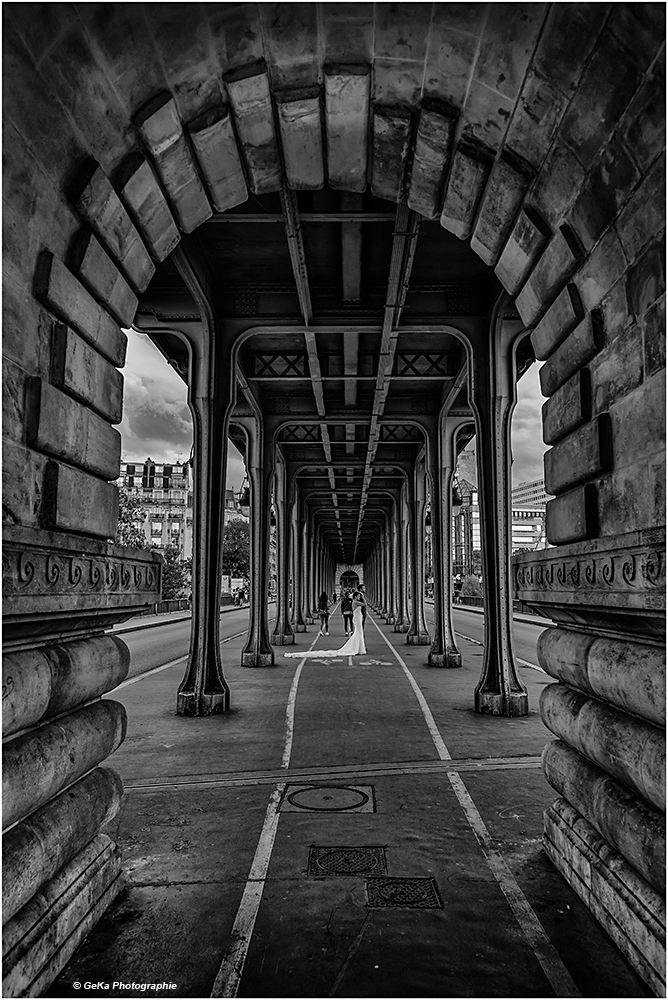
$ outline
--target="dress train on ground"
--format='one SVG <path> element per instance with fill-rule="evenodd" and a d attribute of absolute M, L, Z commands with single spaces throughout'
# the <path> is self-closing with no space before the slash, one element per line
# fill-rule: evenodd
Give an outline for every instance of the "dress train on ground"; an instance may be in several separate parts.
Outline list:
<path fill-rule="evenodd" d="M 301 652 L 295 651 L 283 653 L 284 656 L 290 658 L 317 657 L 315 658 L 348 656 L 366 654 L 366 648 L 362 626 L 362 612 L 360 606 L 354 609 L 353 618 L 353 623 L 354 629 L 353 633 L 342 647 L 338 649 L 315 649 Z"/>

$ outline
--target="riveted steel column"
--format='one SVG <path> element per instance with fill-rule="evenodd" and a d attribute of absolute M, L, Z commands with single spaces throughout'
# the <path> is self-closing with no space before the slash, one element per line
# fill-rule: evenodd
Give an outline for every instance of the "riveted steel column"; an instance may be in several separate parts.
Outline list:
<path fill-rule="evenodd" d="M 490 336 L 480 337 L 473 350 L 471 400 L 476 416 L 477 457 L 485 618 L 485 640 L 481 678 L 475 691 L 475 708 L 479 713 L 508 716 L 521 716 L 529 713 L 528 694 L 519 676 L 514 657 L 512 627 L 512 598 L 510 590 L 511 524 L 511 469 L 510 422 L 516 399 L 515 372 L 515 348 L 524 328 L 519 320 L 503 318 L 503 309 L 496 309 Z"/>
<path fill-rule="evenodd" d="M 230 689 L 224 678 L 220 650 L 219 630 L 223 524 L 227 453 L 227 420 L 233 397 L 233 364 L 224 338 L 213 337 L 191 344 L 191 379 L 189 401 L 193 415 L 195 450 L 193 528 L 193 617 L 187 667 L 177 695 L 177 715 L 204 716 L 227 711 L 230 703 Z"/>
<path fill-rule="evenodd" d="M 461 655 L 456 644 L 452 619 L 452 491 L 456 454 L 455 446 L 457 430 L 463 421 L 459 419 L 443 417 L 435 441 L 432 433 L 429 442 L 429 457 L 431 485 L 433 570 L 434 584 L 434 635 L 428 661 L 431 666 L 461 667 Z"/>
<path fill-rule="evenodd" d="M 274 631 L 270 639 L 274 645 L 287 645 L 294 644 L 294 634 L 289 620 L 290 562 L 290 519 L 287 494 L 286 469 L 284 461 L 276 461 L 274 476 L 274 504 L 276 512 L 276 552 L 277 574 L 276 614 Z"/>
<path fill-rule="evenodd" d="M 426 500 L 425 495 L 425 481 L 424 460 L 420 459 L 416 464 L 413 476 L 408 477 L 408 494 L 409 528 L 411 543 L 411 618 L 406 640 L 408 644 L 419 645 L 429 645 L 431 640 L 424 616 L 424 524 Z"/>
<path fill-rule="evenodd" d="M 261 425 L 254 421 L 255 425 L 248 433 L 247 473 L 249 477 L 251 496 L 250 519 L 250 544 L 251 578 L 248 639 L 241 655 L 241 665 L 248 667 L 261 667 L 274 665 L 274 654 L 270 644 L 267 608 L 268 601 L 269 555 L 271 500 L 271 487 L 274 474 L 274 453 Z"/>

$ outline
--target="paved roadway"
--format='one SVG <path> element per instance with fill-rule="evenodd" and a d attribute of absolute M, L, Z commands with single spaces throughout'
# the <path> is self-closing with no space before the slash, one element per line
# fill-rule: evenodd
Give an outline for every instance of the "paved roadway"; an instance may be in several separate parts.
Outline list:
<path fill-rule="evenodd" d="M 191 621 L 184 620 L 170 624 L 161 624 L 139 630 L 120 634 L 131 651 L 131 663 L 128 677 L 133 677 L 186 655 L 188 651 Z M 515 650 L 520 666 L 537 665 L 536 643 L 543 626 L 514 621 Z M 483 643 L 484 621 L 482 614 L 457 608 L 453 610 L 455 630 L 458 637 L 465 637 L 479 643 Z M 224 643 L 238 636 L 248 628 L 248 607 L 225 613 L 221 618 L 221 636 Z M 345 641 L 344 633 L 336 627 L 338 612 L 332 616 L 332 637 L 341 632 L 341 644 Z M 315 634 L 315 626 L 309 626 L 309 633 Z M 427 612 L 428 623 L 432 614 L 428 607 Z"/>

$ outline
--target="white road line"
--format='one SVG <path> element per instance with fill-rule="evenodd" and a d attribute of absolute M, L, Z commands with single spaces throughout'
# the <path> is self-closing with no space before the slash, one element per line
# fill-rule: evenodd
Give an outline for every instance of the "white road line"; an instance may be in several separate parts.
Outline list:
<path fill-rule="evenodd" d="M 452 759 L 450 754 L 442 738 L 427 702 L 412 674 L 396 649 L 389 641 L 376 623 L 375 619 L 371 618 L 373 624 L 400 664 L 416 696 L 440 759 L 445 760 Z"/>
<path fill-rule="evenodd" d="M 125 687 L 178 664 L 187 659 L 188 654 L 184 654 L 183 656 L 151 669 L 125 681 L 118 685 L 112 691 L 107 693 L 110 695 L 114 692 L 120 690 Z M 221 645 L 247 633 L 248 629 L 227 637 L 221 640 Z M 274 619 L 269 619 L 270 623 Z"/>
<path fill-rule="evenodd" d="M 247 881 L 239 906 L 230 937 L 232 943 L 224 956 L 212 988 L 211 997 L 236 997 L 238 992 L 249 948 L 265 885 L 280 818 L 279 805 L 287 784 L 283 782 L 276 785 L 269 800 L 264 821 Z M 289 766 L 293 741 L 296 698 L 299 681 L 305 662 L 305 658 L 300 661 L 293 678 L 286 708 L 286 732 L 281 767 L 286 770 Z M 308 650 L 313 649 L 317 641 L 317 634 Z"/>
<path fill-rule="evenodd" d="M 478 810 L 460 775 L 448 771 L 447 776 L 452 788 L 481 849 L 489 867 L 557 997 L 577 998 L 581 995 L 539 919 L 520 887 L 505 860 L 492 843 L 492 839 Z M 414 678 L 399 653 L 372 618 L 374 626 L 392 651 L 408 678 L 420 704 L 437 752 L 441 760 L 453 759 L 441 736 L 432 714 Z"/>
<path fill-rule="evenodd" d="M 118 685 L 109 693 L 110 695 L 130 685 L 138 682 L 150 676 L 183 662 L 187 659 L 187 654 L 183 654 L 185 655 L 142 673 L 123 682 Z"/>
<path fill-rule="evenodd" d="M 516 656 L 515 661 L 519 664 L 539 671 L 545 673 L 545 671 L 538 665 Z M 456 636 L 463 638 L 479 646 L 485 645 L 481 641 L 477 640 L 458 632 L 454 632 Z"/>

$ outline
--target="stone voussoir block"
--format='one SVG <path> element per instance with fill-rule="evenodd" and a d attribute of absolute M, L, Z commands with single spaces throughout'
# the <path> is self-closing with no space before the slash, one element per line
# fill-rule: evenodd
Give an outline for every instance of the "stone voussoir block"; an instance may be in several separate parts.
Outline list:
<path fill-rule="evenodd" d="M 467 239 L 471 233 L 477 209 L 493 160 L 491 153 L 483 147 L 479 147 L 460 144 L 454 155 L 450 175 L 447 182 L 444 202 L 440 220 L 442 226 L 460 239 Z"/>
<path fill-rule="evenodd" d="M 516 299 L 516 306 L 524 323 L 532 326 L 544 313 L 584 260 L 584 252 L 578 238 L 569 226 L 562 224 L 538 260 L 529 278 Z"/>
<path fill-rule="evenodd" d="M 3 750 L 3 786 L 2 807 L 3 829 L 38 809 L 67 786 L 102 762 L 118 748 L 125 738 L 127 719 L 125 708 L 118 702 L 107 699 L 98 701 L 50 723 L 32 730 L 6 743 Z"/>
<path fill-rule="evenodd" d="M 114 320 L 67 268 L 49 251 L 45 250 L 40 254 L 35 279 L 35 295 L 51 312 L 76 329 L 86 341 L 117 367 L 122 367 L 125 361 L 127 338 Z"/>
<path fill-rule="evenodd" d="M 72 201 L 126 276 L 135 291 L 141 292 L 145 290 L 155 272 L 155 267 L 137 229 L 113 186 L 100 165 L 93 160 L 89 160 L 82 169 L 70 193 Z"/>
<path fill-rule="evenodd" d="M 550 500 L 546 505 L 546 538 L 551 545 L 561 545 L 594 538 L 598 535 L 598 510 L 597 489 L 595 484 L 588 483 Z"/>
<path fill-rule="evenodd" d="M 179 242 L 181 237 L 167 200 L 148 160 L 139 152 L 131 153 L 122 164 L 114 178 L 120 195 L 142 236 L 151 255 L 157 261 L 163 261 Z"/>
<path fill-rule="evenodd" d="M 300 89 L 301 90 L 282 91 L 274 94 L 278 115 L 279 127 L 287 180 L 291 190 L 318 190 L 324 186 L 324 158 L 321 114 L 320 91 L 318 85 Z"/>
<path fill-rule="evenodd" d="M 569 434 L 544 454 L 546 492 L 556 496 L 612 468 L 612 436 L 610 414 L 602 414 Z"/>
<path fill-rule="evenodd" d="M 452 165 L 447 183 L 441 216 L 441 225 L 461 240 L 467 239 L 471 234 L 476 213 L 493 161 L 493 157 L 490 151 L 481 146 L 472 146 L 460 143 L 453 158 Z"/>
<path fill-rule="evenodd" d="M 531 336 L 531 340 L 537 360 L 546 360 L 583 318 L 584 312 L 577 287 L 573 284 L 568 284 L 557 297 L 535 328 Z"/>
<path fill-rule="evenodd" d="M 207 185 L 214 206 L 218 212 L 223 212 L 244 202 L 249 198 L 240 155 L 235 137 L 229 108 L 221 107 L 210 111 L 200 116 L 188 124 L 188 131 L 201 170 Z"/>
<path fill-rule="evenodd" d="M 71 249 L 69 261 L 71 269 L 89 290 L 107 309 L 123 327 L 129 327 L 135 318 L 138 302 L 137 297 L 117 267 L 90 231 L 81 229 L 75 240 Z"/>
<path fill-rule="evenodd" d="M 520 213 L 495 268 L 495 273 L 509 294 L 516 294 L 524 284 L 531 270 L 546 244 L 550 235 L 549 227 L 533 209 L 525 206 Z"/>
<path fill-rule="evenodd" d="M 437 218 L 440 212 L 440 191 L 445 168 L 450 156 L 453 138 L 458 115 L 458 111 L 445 103 L 427 97 L 422 100 L 418 122 L 408 198 L 408 204 L 411 209 L 424 217 L 432 220 Z"/>
<path fill-rule="evenodd" d="M 597 354 L 605 344 L 605 334 L 602 316 L 600 310 L 594 310 L 586 315 L 583 319 L 550 356 L 539 372 L 541 390 L 544 396 L 550 396 L 576 372 Z"/>
<path fill-rule="evenodd" d="M 494 163 L 483 195 L 471 242 L 471 248 L 489 266 L 495 266 L 533 175 L 532 167 L 509 149 L 504 149 Z"/>
<path fill-rule="evenodd" d="M 120 472 L 121 438 L 119 432 L 100 416 L 60 390 L 38 378 L 30 378 L 28 386 L 27 397 L 26 434 L 29 445 L 37 450 L 72 463 L 109 480 L 116 479 Z"/>
<path fill-rule="evenodd" d="M 186 233 L 191 232 L 212 215 L 212 209 L 189 149 L 173 96 L 163 92 L 143 106 L 135 117 L 135 123 L 147 148 L 151 154 L 164 187 L 172 203 L 179 226 Z"/>
<path fill-rule="evenodd" d="M 234 116 L 248 174 L 251 191 L 256 194 L 264 194 L 279 190 L 283 180 L 268 74 L 262 61 L 225 72 L 224 79 Z"/>
<path fill-rule="evenodd" d="M 77 532 L 104 538 L 115 537 L 118 521 L 118 487 L 84 471 L 50 460 L 46 466 L 44 486 L 44 519 L 46 527 L 57 530 Z"/>
<path fill-rule="evenodd" d="M 51 380 L 53 385 L 81 402 L 113 424 L 120 423 L 122 416 L 124 379 L 122 374 L 84 341 L 79 335 L 64 324 L 56 323 L 53 331 L 51 369 Z"/>
<path fill-rule="evenodd" d="M 369 101 L 371 82 L 370 65 L 355 65 L 332 65 L 325 68 L 325 105 L 327 144 L 327 167 L 329 184 L 333 189 L 360 193 L 365 190 L 367 173 Z"/>
<path fill-rule="evenodd" d="M 588 421 L 591 415 L 591 382 L 588 368 L 581 368 L 542 406 L 543 439 L 546 444 L 554 444 Z"/>
<path fill-rule="evenodd" d="M 405 163 L 408 152 L 411 128 L 411 109 L 376 105 L 373 110 L 372 176 L 371 181 L 372 193 L 377 197 L 397 203 L 402 193 Z"/>

